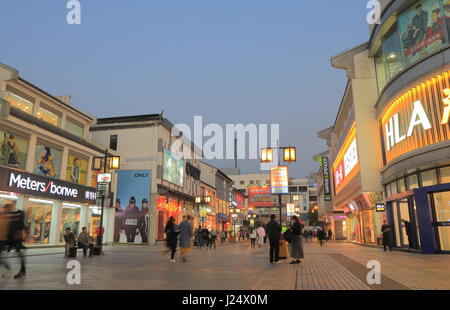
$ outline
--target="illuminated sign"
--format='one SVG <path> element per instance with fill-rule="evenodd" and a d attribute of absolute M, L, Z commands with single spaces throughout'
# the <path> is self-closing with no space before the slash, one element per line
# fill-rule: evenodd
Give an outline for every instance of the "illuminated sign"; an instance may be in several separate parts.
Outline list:
<path fill-rule="evenodd" d="M 386 211 L 385 204 L 383 203 L 377 203 L 376 206 L 376 212 L 384 212 Z"/>
<path fill-rule="evenodd" d="M 294 216 L 295 214 L 295 204 L 291 203 L 287 203 L 287 216 Z"/>
<path fill-rule="evenodd" d="M 1 167 L 0 170 L 0 190 L 5 191 L 43 197 L 68 201 L 81 202 L 96 204 L 96 189 L 52 178 L 37 175 L 24 172 L 17 170 Z"/>
<path fill-rule="evenodd" d="M 289 193 L 288 188 L 288 167 L 286 166 L 274 166 L 276 167 L 271 167 L 270 172 L 271 186 L 271 190 L 272 194 L 287 194 Z"/>
<path fill-rule="evenodd" d="M 100 183 L 107 182 L 105 183 L 110 183 L 112 180 L 112 174 L 110 173 L 99 173 L 97 176 L 97 182 Z"/>
<path fill-rule="evenodd" d="M 356 127 L 354 124 L 344 142 L 340 151 L 337 156 L 333 166 L 334 184 L 336 193 L 340 192 L 340 191 L 359 171 L 359 164 L 358 151 L 356 137 Z"/>
<path fill-rule="evenodd" d="M 445 72 L 418 85 L 402 94 L 387 106 L 380 117 L 380 124 L 383 135 L 384 155 L 385 165 L 401 155 L 423 147 L 448 140 L 450 136 L 450 127 L 449 123 L 450 115 L 450 89 L 447 87 L 450 83 L 450 76 L 449 72 Z"/>
<path fill-rule="evenodd" d="M 261 186 L 257 187 L 248 187 L 247 192 L 248 190 L 248 207 L 272 207 L 273 205 L 272 199 L 271 190 L 269 186 Z"/>
<path fill-rule="evenodd" d="M 328 157 L 324 156 L 322 158 L 323 179 L 323 184 L 324 200 L 327 201 L 331 201 L 331 185 L 330 174 L 329 161 Z"/>

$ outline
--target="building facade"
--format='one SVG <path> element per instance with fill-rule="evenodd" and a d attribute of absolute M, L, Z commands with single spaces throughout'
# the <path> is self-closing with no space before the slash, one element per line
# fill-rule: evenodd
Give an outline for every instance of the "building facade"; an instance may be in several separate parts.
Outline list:
<path fill-rule="evenodd" d="M 201 181 L 202 173 L 200 163 L 201 154 L 191 141 L 185 139 L 168 120 L 158 114 L 105 118 L 98 119 L 96 124 L 90 127 L 93 141 L 110 146 L 121 158 L 121 168 L 118 172 L 118 181 L 116 195 L 116 211 L 115 242 L 136 242 L 136 238 L 140 240 L 148 236 L 147 243 L 152 244 L 165 238 L 164 227 L 170 217 L 174 217 L 178 224 L 182 219 L 183 215 L 193 215 L 195 219 L 194 223 L 199 226 L 200 220 L 200 205 L 195 204 L 195 197 L 202 194 Z M 140 238 L 136 231 L 145 231 Z M 145 223 L 138 219 L 144 217 Z M 143 207 L 148 204 L 148 209 Z"/>
<path fill-rule="evenodd" d="M 0 129 L 0 148 L 1 152 L 0 173 L 0 204 L 12 203 L 25 212 L 27 230 L 26 243 L 30 246 L 55 246 L 64 244 L 63 235 L 66 228 L 70 227 L 76 235 L 81 232 L 81 228 L 86 226 L 91 236 L 96 237 L 99 231 L 101 209 L 97 207 L 96 190 L 96 173 L 91 169 L 94 156 L 102 156 L 107 148 L 92 141 L 88 128 L 97 121 L 95 117 L 72 106 L 69 96 L 55 97 L 20 77 L 18 71 L 0 63 L 0 104 L 1 108 Z M 104 223 L 105 233 L 104 242 L 111 242 L 113 235 L 112 230 L 114 213 L 110 199 L 107 199 L 104 211 Z M 113 177 L 112 190 L 114 191 L 115 181 Z"/>

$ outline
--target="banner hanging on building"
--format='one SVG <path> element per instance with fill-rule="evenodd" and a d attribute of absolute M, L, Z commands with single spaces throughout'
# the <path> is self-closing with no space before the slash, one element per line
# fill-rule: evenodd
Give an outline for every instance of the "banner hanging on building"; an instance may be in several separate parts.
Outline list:
<path fill-rule="evenodd" d="M 324 200 L 326 201 L 330 201 L 332 200 L 331 193 L 331 181 L 330 177 L 329 160 L 327 156 L 323 156 L 322 159 L 323 179 L 323 184 Z"/>

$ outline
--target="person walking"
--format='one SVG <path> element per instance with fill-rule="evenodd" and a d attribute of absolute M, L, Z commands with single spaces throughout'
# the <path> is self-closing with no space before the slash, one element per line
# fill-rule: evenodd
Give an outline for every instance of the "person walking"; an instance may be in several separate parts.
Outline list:
<path fill-rule="evenodd" d="M 175 258 L 176 248 L 177 248 L 178 236 L 179 231 L 177 226 L 175 223 L 175 219 L 171 216 L 168 222 L 165 227 L 165 232 L 167 236 L 167 246 L 171 251 L 171 258 L 170 262 L 174 263 L 176 262 Z"/>
<path fill-rule="evenodd" d="M 227 238 L 227 234 L 226 230 L 222 230 L 221 235 L 221 241 L 222 245 L 224 244 Z"/>
<path fill-rule="evenodd" d="M 209 245 L 211 250 L 214 245 L 214 249 L 216 249 L 217 232 L 213 227 L 210 232 L 210 241 Z"/>
<path fill-rule="evenodd" d="M 200 225 L 196 231 L 196 235 L 195 238 L 196 236 L 197 247 L 201 249 L 203 245 L 203 232 L 201 227 Z"/>
<path fill-rule="evenodd" d="M 387 221 L 383 221 L 383 224 L 381 228 L 383 239 L 383 245 L 385 253 L 386 251 L 388 246 L 389 248 L 389 250 L 392 251 L 392 243 L 393 245 L 392 236 L 392 232 L 390 227 L 387 223 Z"/>
<path fill-rule="evenodd" d="M 3 259 L 2 257 L 2 253 L 5 249 L 7 245 L 9 228 L 10 224 L 9 214 L 3 209 L 0 214 L 0 264 L 4 265 L 5 269 L 5 271 L 2 275 L 3 278 L 7 278 L 11 277 L 11 268 L 7 260 Z"/>
<path fill-rule="evenodd" d="M 193 234 L 193 227 L 191 223 L 191 216 L 189 215 L 183 217 L 183 221 L 182 222 L 179 226 L 180 233 L 179 235 L 179 239 L 180 249 L 182 261 L 184 264 L 186 261 L 186 257 L 191 247 L 191 241 Z"/>
<path fill-rule="evenodd" d="M 261 248 L 264 243 L 264 240 L 266 236 L 266 234 L 265 230 L 263 226 L 259 226 L 258 230 L 257 228 L 258 242 L 258 247 Z"/>
<path fill-rule="evenodd" d="M 269 255 L 270 259 L 270 263 L 279 263 L 279 258 L 280 240 L 280 236 L 282 229 L 279 223 L 275 221 L 276 217 L 275 215 L 271 215 L 270 218 L 270 222 L 267 224 L 266 233 L 268 237 L 270 245 Z"/>
<path fill-rule="evenodd" d="M 21 249 L 25 249 L 23 243 L 25 240 L 25 217 L 24 212 L 20 210 L 16 210 L 16 204 L 7 204 L 4 208 L 5 212 L 8 212 L 9 220 L 9 228 L 8 239 L 7 243 L 10 248 L 14 248 L 19 256 L 21 263 L 21 267 L 19 273 L 14 276 L 14 279 L 20 279 L 26 275 L 25 256 Z"/>
<path fill-rule="evenodd" d="M 328 230 L 328 237 L 330 242 L 334 242 L 333 237 L 333 233 L 330 227 Z"/>
<path fill-rule="evenodd" d="M 256 248 L 256 242 L 257 234 L 256 229 L 252 228 L 251 227 L 249 235 L 251 246 L 251 248 Z"/>
<path fill-rule="evenodd" d="M 302 240 L 302 231 L 304 227 L 304 225 L 300 222 L 298 217 L 297 216 L 293 216 L 292 218 L 293 224 L 291 228 L 291 244 L 290 255 L 292 260 L 289 264 L 298 264 L 302 261 L 299 260 L 304 257 L 303 245 Z"/>
<path fill-rule="evenodd" d="M 317 233 L 317 238 L 318 238 L 320 242 L 320 246 L 323 246 L 323 243 L 326 238 L 326 234 L 323 228 L 320 228 Z"/>
<path fill-rule="evenodd" d="M 204 244 L 206 247 L 206 249 L 209 249 L 210 243 L 210 233 L 208 229 L 206 228 L 204 229 L 203 230 L 203 237 L 202 235 L 204 243 Z"/>

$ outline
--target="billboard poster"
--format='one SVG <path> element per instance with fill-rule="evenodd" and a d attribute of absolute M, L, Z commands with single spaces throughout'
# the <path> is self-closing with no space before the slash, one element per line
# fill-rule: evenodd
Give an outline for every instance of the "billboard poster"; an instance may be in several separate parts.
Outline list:
<path fill-rule="evenodd" d="M 151 170 L 123 170 L 117 172 L 117 191 L 115 209 L 114 241 L 121 243 L 134 243 L 139 244 L 144 243 L 148 243 L 149 204 L 151 185 Z"/>
<path fill-rule="evenodd" d="M 0 165 L 6 166 L 23 170 L 25 170 L 25 165 L 26 157 L 28 146 L 28 141 L 15 135 L 5 131 L 0 131 Z"/>
<path fill-rule="evenodd" d="M 330 173 L 329 160 L 327 156 L 323 156 L 322 159 L 323 178 L 323 182 L 324 200 L 326 201 L 330 201 L 332 200 L 331 195 L 331 184 Z"/>
<path fill-rule="evenodd" d="M 400 32 L 403 54 L 407 64 L 410 64 L 417 61 L 428 54 L 441 48 L 446 44 L 445 29 L 446 28 L 443 11 L 441 7 L 440 0 L 422 0 L 407 10 L 400 14 L 398 21 L 398 27 Z"/>
<path fill-rule="evenodd" d="M 288 217 L 296 215 L 295 214 L 295 204 L 291 203 L 287 203 L 287 215 Z"/>
<path fill-rule="evenodd" d="M 258 187 L 248 187 L 248 207 L 271 207 L 273 206 L 271 190 L 269 186 L 260 186 Z"/>
<path fill-rule="evenodd" d="M 50 146 L 42 144 L 37 144 L 35 154 L 35 166 L 34 173 L 39 175 L 56 178 L 60 178 L 60 172 L 62 153 L 61 151 Z"/>
<path fill-rule="evenodd" d="M 173 184 L 183 187 L 184 181 L 184 161 L 180 159 L 173 154 L 168 150 L 164 148 L 163 171 L 163 179 Z"/>
<path fill-rule="evenodd" d="M 271 189 L 272 194 L 287 194 L 289 193 L 288 188 L 288 167 L 286 166 L 274 166 L 276 167 L 271 167 L 270 171 Z"/>
<path fill-rule="evenodd" d="M 79 184 L 86 185 L 87 181 L 88 161 L 88 160 L 83 159 L 73 154 L 69 154 L 68 159 L 66 173 L 66 180 L 74 183 Z"/>

